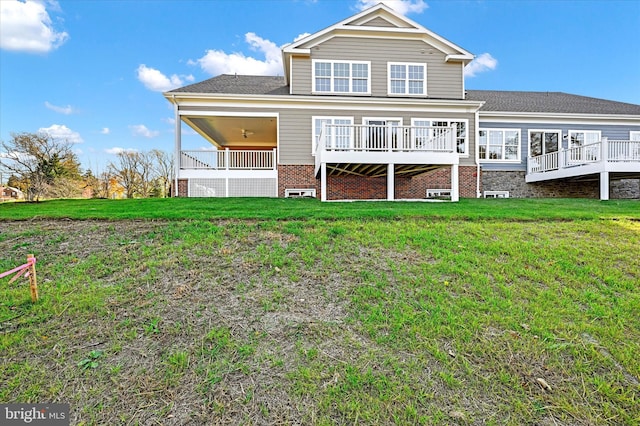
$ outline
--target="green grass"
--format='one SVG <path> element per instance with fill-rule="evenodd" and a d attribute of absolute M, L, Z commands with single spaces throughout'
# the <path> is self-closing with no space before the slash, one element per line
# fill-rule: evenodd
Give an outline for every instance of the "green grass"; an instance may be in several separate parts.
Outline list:
<path fill-rule="evenodd" d="M 518 219 L 522 220 L 555 219 L 634 218 L 640 217 L 640 200 L 634 200 L 552 199 L 462 199 L 459 203 L 439 202 L 426 203 L 420 202 L 370 202 L 322 203 L 315 199 L 223 198 L 173 198 L 169 199 L 93 200 L 55 200 L 36 203 L 0 203 L 0 220 L 20 220 L 40 218 L 105 219 L 110 220 L 133 219 L 165 219 L 169 220 L 192 219 L 268 219 L 272 220 L 295 219 L 365 219 L 425 217 L 451 219 Z"/>
<path fill-rule="evenodd" d="M 179 200 L 194 207 L 193 217 L 183 219 L 173 199 L 141 205 L 138 220 L 89 220 L 78 207 L 94 203 L 77 201 L 18 205 L 23 220 L 37 215 L 41 220 L 0 221 L 0 271 L 24 262 L 27 253 L 36 253 L 41 300 L 32 305 L 26 280 L 9 285 L 8 279 L 0 280 L 0 403 L 53 401 L 71 403 L 72 424 L 138 423 L 267 424 L 582 424 L 597 425 L 640 424 L 640 265 L 640 225 L 637 201 L 607 202 L 576 200 L 465 200 L 460 203 L 319 203 L 313 200 L 232 200 L 224 213 L 226 200 Z M 102 215 L 134 214 L 136 200 L 125 202 L 95 201 Z M 47 220 L 35 212 L 42 205 L 63 217 L 88 220 Z M 240 218 L 232 216 L 244 203 L 246 210 Z M 542 378 L 552 390 L 541 387 Z"/>

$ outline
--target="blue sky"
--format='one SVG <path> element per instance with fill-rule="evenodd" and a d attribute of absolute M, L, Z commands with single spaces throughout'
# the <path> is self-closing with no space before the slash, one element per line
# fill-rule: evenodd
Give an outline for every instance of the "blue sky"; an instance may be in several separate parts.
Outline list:
<path fill-rule="evenodd" d="M 119 150 L 173 149 L 173 111 L 161 92 L 223 73 L 282 75 L 279 48 L 303 34 L 316 32 L 379 2 L 367 0 L 324 0 L 108 1 L 34 1 L 0 0 L 0 140 L 9 141 L 11 132 L 46 132 L 72 141 L 84 167 L 100 173 Z M 469 51 L 478 57 L 465 80 L 467 89 L 558 91 L 640 104 L 640 0 L 608 1 L 447 1 L 399 0 L 384 2 L 425 27 Z M 183 147 L 200 148 L 207 143 L 184 125 Z"/>

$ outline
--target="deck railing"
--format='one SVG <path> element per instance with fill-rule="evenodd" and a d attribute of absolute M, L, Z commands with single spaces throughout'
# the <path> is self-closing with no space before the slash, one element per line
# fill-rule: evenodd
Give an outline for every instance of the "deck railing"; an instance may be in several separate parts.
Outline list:
<path fill-rule="evenodd" d="M 579 166 L 605 161 L 612 162 L 640 162 L 640 141 L 618 140 L 609 140 L 605 138 L 600 142 L 569 148 L 564 148 L 559 151 L 528 158 L 528 173 L 538 173 Z"/>
<path fill-rule="evenodd" d="M 276 170 L 276 148 L 272 150 L 189 150 L 181 151 L 180 166 L 181 169 L 197 169 L 220 170 Z"/>
<path fill-rule="evenodd" d="M 344 125 L 324 124 L 316 141 L 316 151 L 321 150 L 333 151 L 338 150 L 363 151 L 419 151 L 442 152 L 456 152 L 456 129 L 452 127 L 431 127 L 384 125 Z"/>

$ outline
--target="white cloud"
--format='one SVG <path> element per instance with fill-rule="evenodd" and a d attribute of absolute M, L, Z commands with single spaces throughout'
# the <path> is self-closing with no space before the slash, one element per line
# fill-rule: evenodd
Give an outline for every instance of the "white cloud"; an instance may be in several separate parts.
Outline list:
<path fill-rule="evenodd" d="M 245 33 L 245 41 L 253 51 L 259 52 L 265 56 L 263 60 L 247 56 L 239 52 L 229 54 L 220 50 L 208 50 L 203 57 L 194 61 L 190 59 L 189 64 L 193 65 L 198 64 L 206 72 L 212 75 L 227 74 L 231 74 L 235 73 L 245 75 L 277 75 L 282 73 L 281 49 L 274 43 L 260 37 L 253 32 Z"/>
<path fill-rule="evenodd" d="M 147 89 L 154 91 L 163 92 L 177 88 L 184 85 L 185 83 L 194 81 L 193 75 L 178 75 L 174 74 L 168 77 L 158 70 L 153 68 L 148 67 L 144 64 L 141 64 L 137 70 L 137 78 L 144 84 Z"/>
<path fill-rule="evenodd" d="M 312 34 L 309 33 L 303 33 L 299 35 L 294 39 L 294 42 L 296 42 Z"/>
<path fill-rule="evenodd" d="M 402 15 L 406 15 L 410 13 L 421 13 L 428 8 L 428 4 L 423 0 L 357 0 L 356 7 L 359 10 L 364 10 L 374 6 L 379 3 L 383 3 L 387 6 Z"/>
<path fill-rule="evenodd" d="M 488 53 L 483 53 L 470 62 L 464 69 L 464 77 L 473 77 L 482 72 L 493 70 L 497 67 L 498 61 L 494 58 Z"/>
<path fill-rule="evenodd" d="M 73 114 L 76 110 L 70 105 L 65 106 L 67 107 L 57 106 L 52 104 L 47 101 L 45 101 L 45 107 L 49 109 L 62 114 L 67 115 Z"/>
<path fill-rule="evenodd" d="M 138 150 L 136 149 L 131 148 L 111 147 L 113 148 L 108 148 L 104 150 L 106 154 L 111 154 L 115 155 L 119 154 L 123 152 L 138 152 Z"/>
<path fill-rule="evenodd" d="M 160 133 L 159 131 L 155 131 L 148 129 L 145 125 L 141 124 L 137 125 L 132 125 L 128 127 L 132 130 L 132 134 L 135 136 L 139 136 L 147 138 L 152 138 L 157 137 Z"/>
<path fill-rule="evenodd" d="M 47 5 L 52 9 L 59 10 L 59 6 L 56 1 L 50 0 L 48 2 L 28 0 L 24 2 L 15 0 L 1 0 L 0 5 L 0 41 L 0 48 L 13 51 L 19 51 L 31 53 L 45 53 L 55 49 L 62 45 L 69 37 L 68 33 L 56 31 L 54 27 L 50 16 L 46 9 Z"/>
<path fill-rule="evenodd" d="M 106 135 L 110 134 L 110 129 L 106 127 L 104 128 L 100 131 L 101 134 Z"/>
<path fill-rule="evenodd" d="M 38 131 L 40 133 L 46 133 L 54 139 L 64 140 L 70 143 L 83 143 L 84 141 L 78 132 L 72 130 L 64 125 L 54 124 L 47 128 L 39 128 Z"/>

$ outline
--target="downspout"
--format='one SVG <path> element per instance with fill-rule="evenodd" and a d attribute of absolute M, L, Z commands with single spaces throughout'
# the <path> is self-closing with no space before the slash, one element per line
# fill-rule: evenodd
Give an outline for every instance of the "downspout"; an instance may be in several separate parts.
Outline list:
<path fill-rule="evenodd" d="M 175 183 L 173 194 L 174 197 L 178 197 L 178 180 L 180 167 L 181 133 L 181 129 L 179 111 L 178 105 L 175 99 L 175 94 L 173 94 L 172 97 L 174 104 L 175 125 L 174 148 L 174 160 L 175 174 L 174 185 Z"/>
<path fill-rule="evenodd" d="M 477 165 L 476 178 L 476 188 L 477 198 L 481 198 L 481 189 L 480 191 L 481 177 L 480 179 L 481 169 L 479 159 L 479 111 L 485 103 L 483 102 L 478 108 L 475 112 L 475 160 Z"/>

